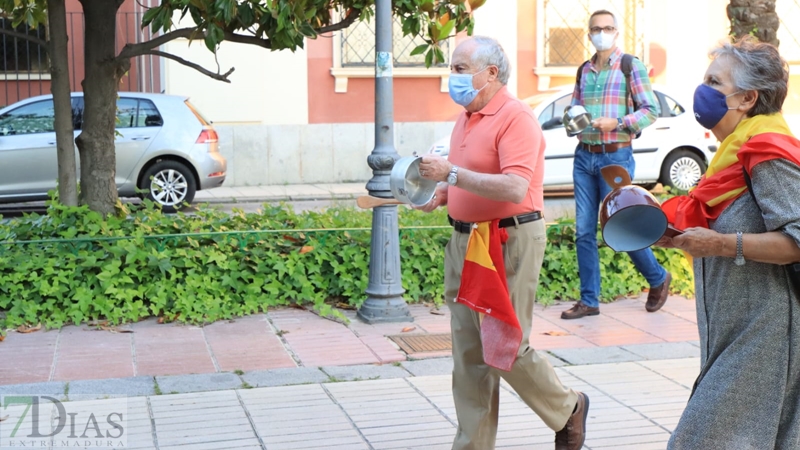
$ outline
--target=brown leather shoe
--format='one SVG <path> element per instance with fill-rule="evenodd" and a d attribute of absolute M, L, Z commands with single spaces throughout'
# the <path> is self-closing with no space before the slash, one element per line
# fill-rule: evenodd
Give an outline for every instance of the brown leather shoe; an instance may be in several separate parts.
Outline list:
<path fill-rule="evenodd" d="M 586 423 L 589 406 L 589 397 L 584 393 L 578 391 L 578 398 L 575 410 L 569 418 L 564 428 L 556 433 L 555 440 L 555 450 L 580 450 L 584 443 L 586 435 Z"/>
<path fill-rule="evenodd" d="M 645 307 L 648 312 L 655 312 L 662 308 L 666 301 L 669 294 L 669 288 L 672 277 L 670 273 L 668 272 L 664 283 L 656 287 L 650 289 Z"/>
<path fill-rule="evenodd" d="M 599 315 L 599 307 L 590 307 L 586 305 L 579 301 L 573 307 L 566 311 L 562 312 L 561 319 L 566 319 L 564 320 L 583 318 L 581 317 Z"/>

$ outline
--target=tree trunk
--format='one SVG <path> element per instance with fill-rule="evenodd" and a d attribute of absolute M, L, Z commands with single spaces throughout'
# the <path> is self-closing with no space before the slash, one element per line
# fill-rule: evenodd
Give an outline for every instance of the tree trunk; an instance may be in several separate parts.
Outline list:
<path fill-rule="evenodd" d="M 761 42 L 769 43 L 777 47 L 780 44 L 776 34 L 780 24 L 779 18 L 776 12 L 776 0 L 731 0 L 727 7 L 727 15 L 731 23 L 731 34 L 736 39 L 748 34 L 752 34 Z"/>
<path fill-rule="evenodd" d="M 55 114 L 55 126 L 57 149 L 59 202 L 70 207 L 78 205 L 77 190 L 77 178 L 74 133 L 72 114 L 69 79 L 68 42 L 65 1 L 61 0 L 47 0 L 49 37 L 48 42 L 48 50 L 50 61 L 51 83 Z"/>
<path fill-rule="evenodd" d="M 76 141 L 79 150 L 81 165 L 81 203 L 88 204 L 90 209 L 105 214 L 114 214 L 118 196 L 115 180 L 115 127 L 117 90 L 122 74 L 121 69 L 115 59 L 116 20 L 117 12 L 123 0 L 80 0 L 85 14 L 85 77 L 82 83 L 84 94 L 84 113 L 82 130 Z"/>

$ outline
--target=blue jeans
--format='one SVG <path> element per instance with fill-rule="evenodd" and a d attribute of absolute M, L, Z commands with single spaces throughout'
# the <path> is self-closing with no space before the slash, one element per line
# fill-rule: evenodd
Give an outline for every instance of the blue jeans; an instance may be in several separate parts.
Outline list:
<path fill-rule="evenodd" d="M 631 147 L 623 147 L 612 153 L 590 153 L 579 144 L 575 152 L 573 172 L 574 192 L 576 208 L 576 242 L 579 273 L 581 286 L 580 293 L 580 301 L 590 307 L 599 307 L 600 279 L 600 269 L 597 242 L 599 204 L 612 189 L 604 180 L 600 172 L 601 168 L 610 165 L 619 165 L 625 168 L 633 180 L 635 165 Z M 634 265 L 652 287 L 658 286 L 666 281 L 667 271 L 657 262 L 650 248 L 628 253 Z"/>

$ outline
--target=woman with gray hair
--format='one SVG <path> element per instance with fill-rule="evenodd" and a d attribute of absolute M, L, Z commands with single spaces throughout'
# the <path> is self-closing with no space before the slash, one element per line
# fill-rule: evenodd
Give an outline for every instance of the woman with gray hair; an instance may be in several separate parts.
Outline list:
<path fill-rule="evenodd" d="M 694 113 L 699 123 L 711 131 L 722 142 L 704 177 L 688 195 L 668 200 L 663 206 L 671 223 L 685 232 L 673 238 L 662 238 L 657 245 L 681 249 L 693 258 L 701 358 L 700 372 L 685 410 L 669 442 L 669 449 L 800 449 L 800 302 L 788 264 L 800 261 L 800 206 L 796 194 L 800 189 L 800 142 L 793 135 L 780 112 L 788 90 L 788 67 L 775 47 L 746 38 L 736 43 L 725 43 L 711 52 L 712 61 L 694 97 Z"/>

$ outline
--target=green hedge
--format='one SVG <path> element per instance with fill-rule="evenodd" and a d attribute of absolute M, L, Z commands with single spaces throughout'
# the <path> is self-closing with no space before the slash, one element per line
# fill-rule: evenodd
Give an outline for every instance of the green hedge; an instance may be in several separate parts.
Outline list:
<path fill-rule="evenodd" d="M 4 312 L 5 327 L 41 323 L 48 327 L 103 319 L 115 324 L 156 316 L 193 323 L 204 323 L 267 310 L 268 307 L 295 303 L 309 305 L 324 315 L 335 312 L 333 305 L 342 301 L 356 307 L 364 301 L 368 278 L 371 213 L 349 208 L 332 208 L 323 212 L 296 213 L 287 205 L 264 205 L 260 214 L 235 211 L 231 214 L 203 208 L 193 215 L 164 215 L 150 203 L 125 212 L 125 218 L 104 217 L 83 207 L 65 207 L 52 202 L 46 215 L 30 215 L 0 223 L 0 311 Z M 409 302 L 443 300 L 443 248 L 450 234 L 444 211 L 428 214 L 400 207 L 402 282 Z M 579 287 L 572 222 L 558 223 L 548 228 L 549 242 L 539 289 L 540 302 L 578 298 Z M 604 247 L 601 251 L 604 302 L 639 290 L 646 285 L 628 259 Z M 692 286 L 687 263 L 682 256 L 672 251 L 658 250 L 657 255 L 674 275 L 673 291 L 691 296 Z"/>

